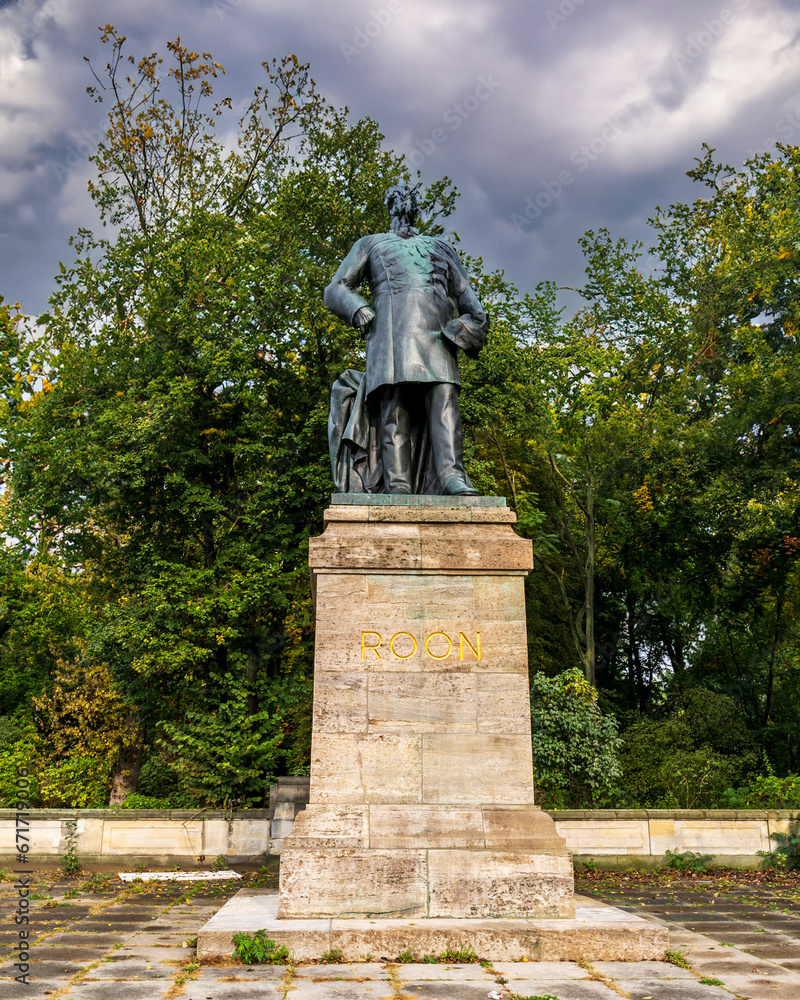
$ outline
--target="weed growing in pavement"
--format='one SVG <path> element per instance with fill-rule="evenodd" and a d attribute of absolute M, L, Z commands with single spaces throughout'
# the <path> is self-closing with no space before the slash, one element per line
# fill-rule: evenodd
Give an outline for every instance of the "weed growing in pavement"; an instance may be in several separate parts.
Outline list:
<path fill-rule="evenodd" d="M 81 874 L 82 868 L 77 855 L 77 820 L 67 820 L 65 823 L 66 830 L 65 839 L 65 848 L 64 852 L 61 856 L 61 868 L 63 875 L 70 876 Z"/>
<path fill-rule="evenodd" d="M 550 994 L 544 995 L 538 995 L 522 996 L 511 992 L 509 1000 L 558 1000 L 558 998 Z"/>
<path fill-rule="evenodd" d="M 220 872 L 229 870 L 227 859 L 223 854 L 218 854 L 209 869 L 214 872 Z"/>
<path fill-rule="evenodd" d="M 344 964 L 344 957 L 341 949 L 335 947 L 322 953 L 321 960 L 323 964 Z"/>
<path fill-rule="evenodd" d="M 686 969 L 691 969 L 686 957 L 685 951 L 680 950 L 673 951 L 671 950 L 666 952 L 666 961 L 676 966 Z"/>
<path fill-rule="evenodd" d="M 714 986 L 724 986 L 723 981 L 717 978 L 708 977 L 710 978 L 703 978 L 699 980 L 699 984 Z"/>
<path fill-rule="evenodd" d="M 236 948 L 232 957 L 246 965 L 257 964 L 289 964 L 291 960 L 290 951 L 283 945 L 278 945 L 266 936 L 266 930 L 262 929 L 257 931 L 252 935 L 246 932 L 238 933 L 233 936 L 233 942 Z"/>
<path fill-rule="evenodd" d="M 485 964 L 478 956 L 472 947 L 465 946 L 457 950 L 449 948 L 437 955 L 430 955 L 416 956 L 409 948 L 400 953 L 394 960 L 396 964 L 410 964 L 414 963 L 427 964 L 469 964 L 474 963 Z"/>

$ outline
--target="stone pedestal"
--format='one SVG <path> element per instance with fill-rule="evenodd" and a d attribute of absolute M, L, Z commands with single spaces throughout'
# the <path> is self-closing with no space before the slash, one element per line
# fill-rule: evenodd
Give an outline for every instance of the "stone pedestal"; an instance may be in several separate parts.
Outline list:
<path fill-rule="evenodd" d="M 572 862 L 551 818 L 534 805 L 526 631 L 523 580 L 532 567 L 532 544 L 514 534 L 515 516 L 500 498 L 374 497 L 359 505 L 345 494 L 326 511 L 326 531 L 309 544 L 317 607 L 313 738 L 309 805 L 299 814 L 281 855 L 279 918 L 568 918 L 574 916 Z"/>

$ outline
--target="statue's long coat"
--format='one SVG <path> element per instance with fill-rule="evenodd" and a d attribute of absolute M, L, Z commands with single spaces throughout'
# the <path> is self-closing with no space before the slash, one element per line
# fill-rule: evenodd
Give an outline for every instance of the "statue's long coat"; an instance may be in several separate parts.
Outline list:
<path fill-rule="evenodd" d="M 366 279 L 370 286 L 375 319 L 367 335 L 366 352 L 366 396 L 385 384 L 446 382 L 460 384 L 457 360 L 458 333 L 443 332 L 448 325 L 458 330 L 458 316 L 467 323 L 471 334 L 485 339 L 487 315 L 469 284 L 466 273 L 455 249 L 443 239 L 415 234 L 406 237 L 392 232 L 366 236 L 356 242 L 324 293 L 325 305 L 350 325 L 358 309 L 370 304 L 355 291 Z"/>

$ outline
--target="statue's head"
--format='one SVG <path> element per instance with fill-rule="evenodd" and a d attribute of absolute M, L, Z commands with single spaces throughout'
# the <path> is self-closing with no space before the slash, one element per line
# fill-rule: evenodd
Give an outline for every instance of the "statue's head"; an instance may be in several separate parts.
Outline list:
<path fill-rule="evenodd" d="M 391 221 L 392 230 L 403 228 L 412 227 L 417 223 L 419 212 L 416 189 L 402 185 L 394 185 L 387 190 L 384 197 Z"/>

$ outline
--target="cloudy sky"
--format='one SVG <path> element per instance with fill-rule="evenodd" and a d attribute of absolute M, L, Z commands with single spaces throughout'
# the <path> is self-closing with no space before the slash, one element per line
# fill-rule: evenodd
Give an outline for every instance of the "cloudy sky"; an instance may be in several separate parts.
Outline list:
<path fill-rule="evenodd" d="M 98 218 L 85 190 L 91 167 L 85 161 L 101 123 L 100 110 L 84 92 L 91 80 L 84 55 L 100 66 L 107 59 L 96 28 L 109 21 L 128 37 L 128 51 L 137 56 L 159 49 L 177 35 L 196 51 L 209 50 L 228 72 L 218 92 L 243 101 L 261 79 L 260 62 L 291 51 L 310 64 L 320 90 L 333 103 L 349 106 L 354 118 L 370 115 L 379 122 L 390 146 L 408 155 L 428 182 L 448 173 L 463 194 L 452 222 L 468 252 L 481 255 L 526 290 L 544 278 L 569 286 L 581 283 L 583 267 L 577 240 L 585 230 L 606 226 L 616 234 L 647 240 L 646 220 L 656 206 L 697 197 L 685 175 L 706 142 L 733 165 L 777 142 L 800 142 L 800 5 L 794 0 L 305 0 L 0 0 L 0 293 L 32 314 L 44 308 L 59 261 L 71 259 L 67 239 L 80 226 L 96 227 Z"/>

